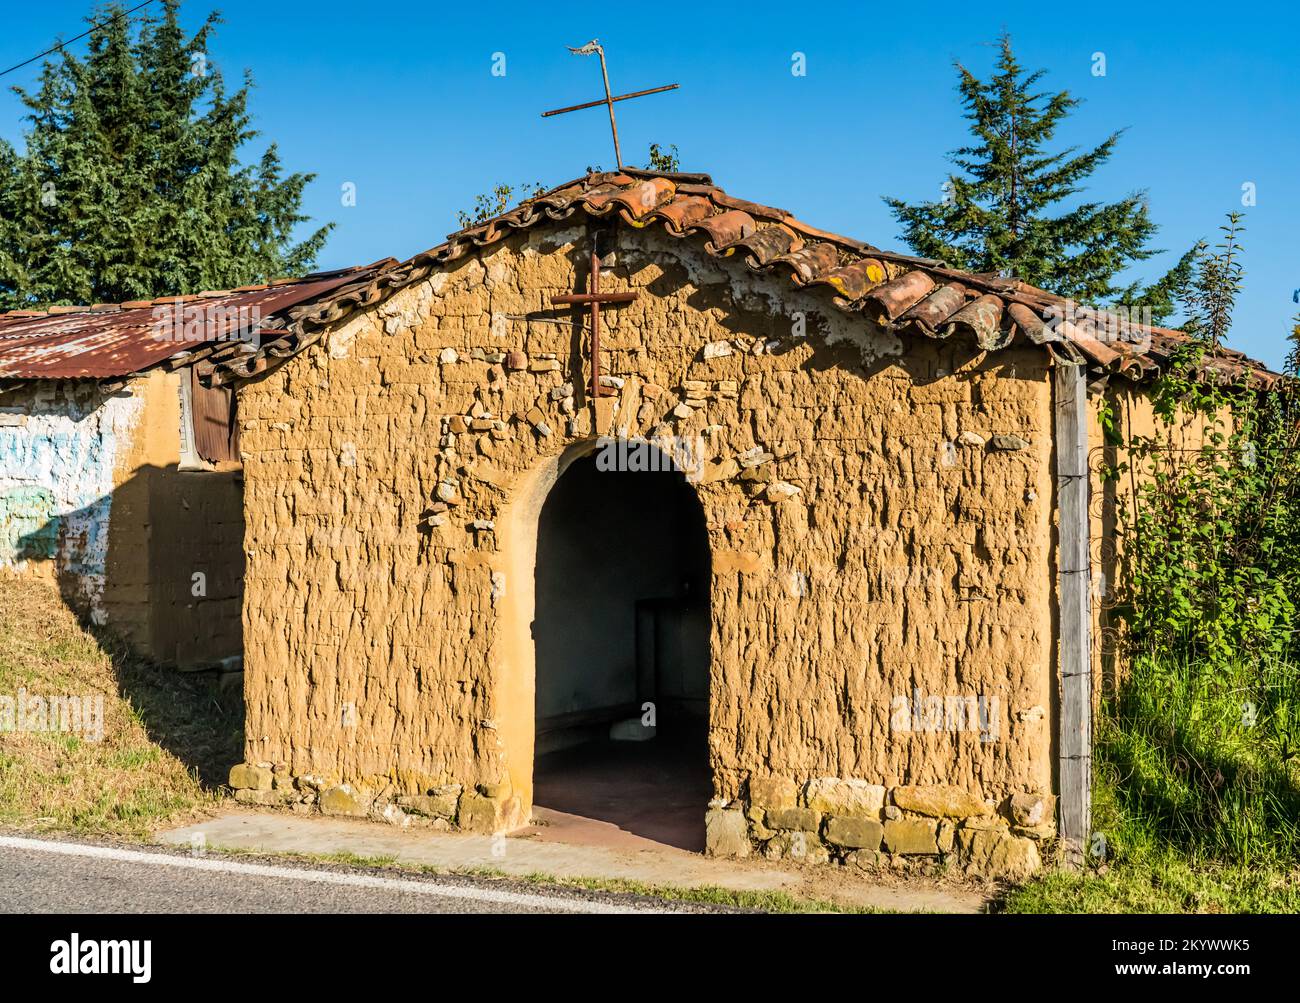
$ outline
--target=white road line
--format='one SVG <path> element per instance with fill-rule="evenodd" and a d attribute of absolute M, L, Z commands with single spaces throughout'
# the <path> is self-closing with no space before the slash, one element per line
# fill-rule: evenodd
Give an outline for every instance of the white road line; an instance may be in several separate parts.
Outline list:
<path fill-rule="evenodd" d="M 0 836 L 0 848 L 184 869 L 403 892 L 500 905 L 604 914 L 633 914 L 658 913 L 664 910 L 649 907 L 625 906 L 560 897 L 553 897 L 501 890 L 366 875 L 302 869 L 274 865 L 180 856 L 82 844 Z"/>

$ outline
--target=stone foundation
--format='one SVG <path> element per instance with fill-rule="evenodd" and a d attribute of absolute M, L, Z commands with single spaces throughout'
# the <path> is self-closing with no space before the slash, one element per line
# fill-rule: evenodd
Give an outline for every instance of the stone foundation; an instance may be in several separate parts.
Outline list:
<path fill-rule="evenodd" d="M 790 779 L 766 776 L 750 778 L 745 800 L 711 803 L 706 815 L 706 852 L 713 857 L 753 857 L 811 863 L 834 863 L 866 870 L 885 868 L 908 871 L 954 868 L 970 875 L 1019 879 L 1038 871 L 1045 846 L 1055 838 L 1055 797 L 1037 793 L 1016 793 L 999 802 L 985 801 L 960 788 L 945 785 L 884 787 L 859 780 L 816 778 L 801 785 Z M 292 776 L 285 766 L 242 763 L 231 769 L 229 782 L 239 803 L 289 809 L 296 813 L 361 818 L 400 826 L 490 834 L 516 829 L 527 821 L 520 798 L 505 784 L 479 786 L 400 784 L 383 777 L 353 784 L 315 776 Z"/>
<path fill-rule="evenodd" d="M 341 783 L 335 778 L 291 774 L 287 767 L 268 763 L 243 763 L 231 768 L 229 782 L 237 802 L 264 807 L 286 808 L 298 814 L 320 814 L 328 816 L 362 818 L 405 827 L 427 828 L 437 831 L 462 831 L 489 834 L 520 827 L 526 820 L 520 798 L 512 792 L 508 784 L 482 785 L 468 789 L 459 784 L 427 784 L 408 779 L 399 783 L 385 776 L 352 783 Z"/>
<path fill-rule="evenodd" d="M 1040 793 L 1016 793 L 999 802 L 985 801 L 960 788 L 941 785 L 892 787 L 836 778 L 815 778 L 801 785 L 786 777 L 751 776 L 746 799 L 711 804 L 706 823 L 706 851 L 713 856 L 740 857 L 760 855 L 768 859 L 840 864 L 868 870 L 885 867 L 909 871 L 948 867 L 984 877 L 1022 878 L 1040 869 L 1043 845 L 1055 838 L 1055 797 Z"/>

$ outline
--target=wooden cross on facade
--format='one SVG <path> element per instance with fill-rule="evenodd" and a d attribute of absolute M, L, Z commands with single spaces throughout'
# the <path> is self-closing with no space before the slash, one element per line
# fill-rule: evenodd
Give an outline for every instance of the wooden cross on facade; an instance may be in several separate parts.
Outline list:
<path fill-rule="evenodd" d="M 634 291 L 618 293 L 601 293 L 600 288 L 600 258 L 594 248 L 591 255 L 591 267 L 588 293 L 565 294 L 552 297 L 551 302 L 558 306 L 589 306 L 591 319 L 591 349 L 592 363 L 589 395 L 593 400 L 602 396 L 600 380 L 600 305 L 626 305 L 637 299 L 638 293 Z"/>
<path fill-rule="evenodd" d="M 548 111 L 542 113 L 542 117 L 548 117 L 602 105 L 607 105 L 613 139 L 617 168 L 622 171 L 623 165 L 613 103 L 630 99 L 679 88 L 677 83 L 612 97 L 603 47 L 596 39 L 579 48 L 569 48 L 570 52 L 579 55 L 597 54 L 599 56 L 605 93 L 604 99 Z"/>

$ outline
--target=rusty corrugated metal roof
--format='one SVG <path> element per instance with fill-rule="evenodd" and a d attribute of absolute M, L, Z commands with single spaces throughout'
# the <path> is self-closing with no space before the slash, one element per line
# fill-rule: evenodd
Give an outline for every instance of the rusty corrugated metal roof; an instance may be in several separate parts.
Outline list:
<path fill-rule="evenodd" d="M 227 345 L 234 355 L 258 350 L 257 332 L 286 310 L 332 292 L 393 263 L 387 262 L 231 290 L 91 307 L 54 307 L 45 311 L 14 311 L 0 315 L 0 379 L 107 379 L 132 375 L 179 356 L 189 358 Z"/>
<path fill-rule="evenodd" d="M 294 311 L 289 330 L 250 355 L 215 359 L 199 368 L 215 382 L 226 383 L 253 377 L 318 340 L 325 328 L 357 310 L 367 308 L 457 260 L 525 229 L 569 219 L 576 214 L 606 218 L 634 228 L 657 226 L 674 237 L 697 240 L 711 257 L 743 259 L 758 272 L 784 272 L 797 287 L 825 287 L 837 309 L 860 313 L 887 331 L 935 339 L 965 338 L 987 352 L 1029 342 L 1071 362 L 1086 364 L 1097 377 L 1114 374 L 1141 381 L 1155 376 L 1188 336 L 1166 328 L 1127 325 L 1132 341 L 1114 337 L 1105 328 L 1114 319 L 1107 315 L 1070 318 L 1068 300 L 1017 280 L 953 270 L 938 261 L 883 251 L 869 244 L 810 226 L 786 211 L 730 196 L 703 174 L 665 174 L 627 169 L 618 173 L 592 173 L 530 199 L 491 220 L 449 235 L 445 243 Z M 1278 379 L 1263 364 L 1225 348 L 1201 367 L 1209 378 L 1234 378 L 1248 373 L 1266 386 Z"/>

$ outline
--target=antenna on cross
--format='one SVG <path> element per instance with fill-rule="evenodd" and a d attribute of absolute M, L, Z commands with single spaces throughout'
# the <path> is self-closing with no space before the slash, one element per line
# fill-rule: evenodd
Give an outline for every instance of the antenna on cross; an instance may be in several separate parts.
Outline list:
<path fill-rule="evenodd" d="M 549 117 L 574 111 L 605 105 L 608 110 L 617 166 L 619 170 L 623 169 L 614 107 L 614 103 L 630 99 L 676 89 L 680 86 L 676 83 L 616 96 L 611 93 L 604 49 L 597 38 L 584 45 L 578 48 L 568 47 L 570 52 L 576 55 L 590 55 L 595 54 L 599 56 L 605 93 L 605 98 L 559 109 L 543 112 L 541 117 Z"/>

